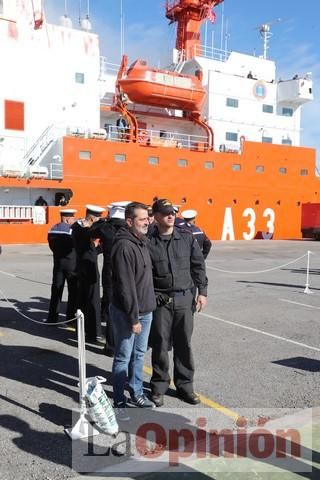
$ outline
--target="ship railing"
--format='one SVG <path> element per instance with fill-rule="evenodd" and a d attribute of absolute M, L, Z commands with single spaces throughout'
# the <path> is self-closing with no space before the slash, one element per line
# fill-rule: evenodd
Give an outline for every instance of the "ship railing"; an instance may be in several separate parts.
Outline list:
<path fill-rule="evenodd" d="M 8 205 L 1 205 L 0 208 L 0 221 L 25 220 L 32 220 L 33 218 L 33 206 L 28 206 Z"/>
<path fill-rule="evenodd" d="M 21 222 L 31 222 L 35 224 L 47 224 L 47 208 L 42 206 L 31 206 L 27 205 L 23 206 L 19 205 L 0 205 L 0 223 Z"/>
<path fill-rule="evenodd" d="M 180 132 L 166 131 L 164 132 L 159 130 L 147 129 L 138 129 L 138 142 L 143 145 L 148 146 L 158 146 L 176 148 L 183 148 L 191 150 L 202 151 L 207 150 L 209 146 L 208 144 L 208 140 L 206 136 L 182 133 Z"/>
<path fill-rule="evenodd" d="M 195 45 L 194 50 L 194 56 L 198 56 L 207 58 L 223 62 L 227 61 L 231 53 L 232 52 L 226 51 L 228 50 L 216 48 L 208 45 Z"/>
<path fill-rule="evenodd" d="M 63 178 L 63 168 L 62 163 L 50 163 L 49 165 L 48 174 L 48 178 L 51 179 L 55 180 L 56 179 L 58 180 Z"/>
<path fill-rule="evenodd" d="M 104 77 L 110 75 L 115 75 L 119 72 L 120 64 L 117 64 L 109 62 L 106 57 L 100 56 L 100 73 L 99 77 L 100 81 Z"/>
<path fill-rule="evenodd" d="M 188 134 L 179 132 L 169 131 L 162 132 L 161 130 L 138 128 L 137 141 L 141 146 L 151 146 L 155 147 L 158 146 L 176 148 L 183 148 L 191 150 L 203 151 L 209 148 L 207 136 L 200 135 Z M 110 141 L 121 142 L 129 142 L 129 131 L 125 128 L 120 128 L 112 124 L 105 124 L 104 129 L 98 130 L 106 133 L 100 136 L 99 138 Z M 98 138 L 89 132 L 87 134 L 89 138 Z"/>

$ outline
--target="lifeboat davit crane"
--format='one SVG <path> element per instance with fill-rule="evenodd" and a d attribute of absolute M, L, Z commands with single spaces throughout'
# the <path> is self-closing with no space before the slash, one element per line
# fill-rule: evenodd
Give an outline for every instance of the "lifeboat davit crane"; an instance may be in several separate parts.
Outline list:
<path fill-rule="evenodd" d="M 136 61 L 128 68 L 128 59 L 124 54 L 117 78 L 115 102 L 114 109 L 122 114 L 130 126 L 128 140 L 137 141 L 138 129 L 138 123 L 133 113 L 127 109 L 127 100 L 143 105 L 182 110 L 185 118 L 199 125 L 206 132 L 209 148 L 213 149 L 213 131 L 201 117 L 200 112 L 204 102 L 206 93 L 202 83 L 202 72 L 199 68 L 194 75 L 186 75 L 174 71 L 151 68 L 145 61 L 140 59 Z M 178 30 L 176 46 L 180 53 L 180 60 L 191 60 L 200 50 L 200 28 L 203 21 L 213 16 L 212 11 L 213 7 L 219 4 L 224 0 L 166 0 L 166 16 L 173 22 L 178 22 Z"/>

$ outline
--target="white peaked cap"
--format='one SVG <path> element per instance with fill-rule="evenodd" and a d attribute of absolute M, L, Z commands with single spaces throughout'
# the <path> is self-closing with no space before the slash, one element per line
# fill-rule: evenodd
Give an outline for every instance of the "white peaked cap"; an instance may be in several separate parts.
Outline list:
<path fill-rule="evenodd" d="M 131 201 L 120 201 L 116 202 L 113 202 L 107 205 L 108 208 L 117 207 L 121 207 L 125 208 L 130 202 L 131 204 Z"/>
<path fill-rule="evenodd" d="M 93 215 L 100 216 L 101 216 L 102 213 L 106 211 L 106 209 L 102 207 L 96 205 L 88 204 L 86 206 L 87 212 Z"/>
<path fill-rule="evenodd" d="M 121 201 L 117 202 L 112 202 L 109 206 L 108 204 L 109 212 L 109 218 L 112 218 L 125 219 L 125 209 L 128 204 L 132 202 L 130 201 Z"/>
<path fill-rule="evenodd" d="M 59 211 L 60 215 L 63 216 L 71 217 L 75 215 L 74 214 L 78 211 L 75 209 L 63 209 Z"/>
<path fill-rule="evenodd" d="M 116 206 L 112 206 L 109 212 L 109 218 L 124 219 L 125 219 L 125 207 Z"/>
<path fill-rule="evenodd" d="M 189 209 L 191 210 L 186 210 L 181 212 L 181 216 L 185 219 L 192 219 L 196 217 L 198 213 L 196 210 L 193 210 Z"/>

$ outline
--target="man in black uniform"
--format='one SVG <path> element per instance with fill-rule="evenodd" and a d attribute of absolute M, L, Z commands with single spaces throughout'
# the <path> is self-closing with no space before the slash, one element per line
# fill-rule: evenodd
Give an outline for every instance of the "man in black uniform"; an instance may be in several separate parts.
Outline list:
<path fill-rule="evenodd" d="M 111 250 L 115 236 L 120 229 L 126 228 L 125 213 L 125 206 L 131 202 L 124 201 L 122 202 L 113 202 L 109 207 L 109 217 L 107 221 L 102 223 L 100 227 L 103 257 L 102 279 L 103 295 L 101 301 L 101 320 L 106 322 L 106 337 L 105 354 L 108 356 L 113 356 L 114 344 L 113 332 L 111 322 L 111 318 L 109 314 L 109 308 L 112 297 L 112 280 L 111 257 Z"/>
<path fill-rule="evenodd" d="M 84 219 L 78 220 L 72 225 L 72 234 L 77 255 L 77 270 L 79 279 L 78 306 L 84 314 L 85 324 L 86 341 L 94 343 L 104 344 L 104 340 L 102 337 L 100 311 L 100 277 L 97 262 L 97 255 L 102 252 L 98 246 L 98 240 L 100 236 L 97 223 L 100 219 L 105 209 L 101 207 L 93 205 L 86 205 L 86 215 Z"/>
<path fill-rule="evenodd" d="M 71 225 L 76 221 L 75 216 L 76 210 L 72 209 L 60 210 L 61 221 L 50 229 L 48 236 L 49 247 L 53 253 L 53 274 L 48 319 L 48 323 L 55 323 L 59 321 L 59 315 L 64 286 L 66 280 L 68 287 L 68 301 L 66 315 L 67 320 L 74 318 L 76 310 L 77 290 L 76 263 L 76 253 L 73 242 Z"/>
<path fill-rule="evenodd" d="M 174 381 L 178 396 L 184 401 L 191 404 L 198 404 L 200 400 L 193 387 L 194 367 L 191 345 L 191 338 L 193 330 L 193 306 L 199 311 L 206 306 L 207 280 L 204 259 L 198 243 L 190 233 L 182 229 L 174 227 L 175 217 L 174 206 L 166 199 L 159 199 L 153 205 L 153 209 L 156 225 L 149 237 L 149 246 L 153 267 L 154 286 L 157 299 L 157 308 L 153 315 L 153 320 L 150 337 L 150 343 L 152 347 L 152 362 L 153 372 L 151 380 L 152 400 L 157 406 L 163 406 L 163 396 L 166 392 L 170 384 L 168 351 L 172 343 L 174 354 Z M 198 290 L 195 300 L 192 291 L 195 285 Z"/>
<path fill-rule="evenodd" d="M 186 210 L 181 212 L 182 219 L 179 219 L 180 221 L 176 226 L 189 230 L 196 239 L 199 244 L 201 250 L 205 259 L 207 258 L 211 249 L 212 245 L 210 240 L 202 229 L 195 225 L 195 221 L 197 214 L 198 214 L 196 210 Z"/>

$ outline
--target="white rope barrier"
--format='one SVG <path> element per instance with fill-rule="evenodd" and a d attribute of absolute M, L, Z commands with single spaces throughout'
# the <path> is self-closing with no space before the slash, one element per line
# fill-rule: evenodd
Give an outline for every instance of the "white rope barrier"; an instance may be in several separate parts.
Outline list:
<path fill-rule="evenodd" d="M 313 294 L 312 290 L 310 290 L 310 256 L 314 254 L 312 251 L 308 251 L 307 253 L 291 261 L 281 265 L 267 269 L 254 271 L 237 271 L 225 270 L 210 266 L 211 265 L 206 265 L 207 270 L 208 269 L 217 271 L 221 273 L 236 274 L 242 275 L 243 274 L 257 274 L 266 273 L 277 270 L 281 269 L 287 266 L 297 262 L 306 257 L 307 257 L 306 278 L 306 282 L 304 292 L 306 294 Z"/>
<path fill-rule="evenodd" d="M 62 321 L 60 322 L 48 322 L 46 318 L 40 321 L 35 320 L 28 316 L 24 314 L 16 307 L 10 302 L 2 290 L 0 290 L 1 297 L 7 302 L 9 306 L 13 309 L 22 317 L 34 323 L 42 325 L 50 326 L 61 325 L 65 325 L 69 323 L 74 322 L 77 318 L 77 316 L 71 319 Z"/>
<path fill-rule="evenodd" d="M 212 267 L 208 265 L 206 267 L 209 269 L 217 271 L 222 273 L 239 274 L 257 274 L 270 272 L 275 270 L 280 269 L 297 262 L 304 258 L 308 256 L 309 251 L 308 253 L 301 256 L 284 264 L 274 267 L 268 269 L 253 271 L 236 271 L 226 270 L 220 269 L 216 267 Z"/>
<path fill-rule="evenodd" d="M 18 280 L 23 280 L 29 282 L 36 283 L 44 285 L 46 285 L 50 286 L 52 284 L 45 282 L 39 282 L 39 281 L 28 278 L 26 278 L 19 276 L 16 275 L 5 271 L 0 270 L 0 274 L 5 275 L 10 277 L 20 279 Z"/>

